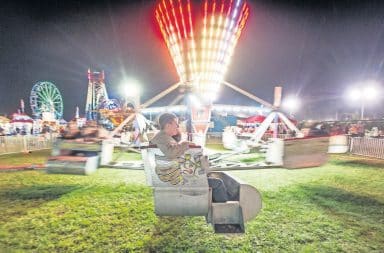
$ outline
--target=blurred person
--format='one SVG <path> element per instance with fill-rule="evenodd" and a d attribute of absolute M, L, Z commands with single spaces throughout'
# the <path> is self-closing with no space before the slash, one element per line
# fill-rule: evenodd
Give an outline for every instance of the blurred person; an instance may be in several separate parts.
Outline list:
<path fill-rule="evenodd" d="M 62 138 L 67 139 L 76 139 L 81 137 L 81 133 L 80 130 L 77 125 L 76 121 L 69 121 L 66 128 L 62 134 Z"/>

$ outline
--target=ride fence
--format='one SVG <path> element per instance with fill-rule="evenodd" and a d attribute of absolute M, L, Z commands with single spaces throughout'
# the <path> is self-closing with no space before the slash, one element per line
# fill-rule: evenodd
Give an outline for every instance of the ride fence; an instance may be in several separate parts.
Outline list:
<path fill-rule="evenodd" d="M 284 139 L 288 139 L 293 138 L 292 134 L 278 134 L 277 133 L 276 138 L 286 140 Z M 270 139 L 270 138 L 274 138 L 274 135 L 270 133 L 266 133 L 262 136 L 262 140 L 266 141 Z"/>
<path fill-rule="evenodd" d="M 52 144 L 56 139 L 56 135 L 47 135 L 33 136 L 25 135 L 23 136 L 0 136 L 0 155 L 6 154 L 27 152 L 39 150 L 48 149 L 52 148 Z"/>
<path fill-rule="evenodd" d="M 222 144 L 222 133 L 220 132 L 208 132 L 207 134 L 206 143 L 209 144 Z M 287 139 L 293 138 L 292 134 L 279 134 L 278 133 L 277 138 L 284 139 L 284 140 Z M 273 134 L 267 133 L 266 133 L 262 136 L 262 140 L 264 141 L 268 141 L 267 140 L 274 137 Z M 252 135 L 254 134 L 249 134 L 241 136 L 237 137 L 240 139 L 245 139 L 243 140 L 249 139 L 254 136 Z"/>
<path fill-rule="evenodd" d="M 218 132 L 209 132 L 208 134 L 207 132 L 206 143 L 209 144 L 222 144 L 222 133 Z"/>
<path fill-rule="evenodd" d="M 375 138 L 363 137 L 352 137 L 350 143 L 350 153 L 354 154 L 359 155 L 377 158 L 382 159 L 384 159 L 384 139 Z"/>

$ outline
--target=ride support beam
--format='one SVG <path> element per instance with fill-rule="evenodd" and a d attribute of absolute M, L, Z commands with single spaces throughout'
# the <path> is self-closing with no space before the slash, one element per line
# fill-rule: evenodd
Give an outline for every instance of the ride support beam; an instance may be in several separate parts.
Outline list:
<path fill-rule="evenodd" d="M 174 90 L 178 88 L 181 83 L 179 82 L 171 86 L 154 97 L 142 104 L 139 109 L 148 107 L 149 106 L 157 101 Z"/>
<path fill-rule="evenodd" d="M 226 81 L 224 81 L 223 84 L 236 91 L 243 95 L 248 97 L 253 100 L 267 107 L 274 109 L 276 109 L 273 105 L 266 101 L 238 87 Z"/>
<path fill-rule="evenodd" d="M 139 106 L 136 112 L 138 112 L 141 110 L 139 109 L 145 108 L 149 106 L 155 102 L 171 92 L 179 87 L 180 83 L 181 82 L 178 82 L 157 95 Z M 136 117 L 136 113 L 129 115 L 123 122 L 110 133 L 109 138 L 113 138 L 113 136 L 121 130 L 125 125 Z"/>

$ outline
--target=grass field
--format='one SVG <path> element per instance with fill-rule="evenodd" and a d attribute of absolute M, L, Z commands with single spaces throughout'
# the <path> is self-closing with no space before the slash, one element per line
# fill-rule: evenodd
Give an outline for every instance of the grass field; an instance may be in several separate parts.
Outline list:
<path fill-rule="evenodd" d="M 35 151 L 30 153 L 16 154 L 0 155 L 0 166 L 5 165 L 16 165 L 14 166 L 23 165 L 38 164 L 42 164 L 46 162 L 47 158 L 51 152 L 51 150 L 43 150 L 39 151 Z"/>
<path fill-rule="evenodd" d="M 113 169 L 100 169 L 90 176 L 53 175 L 37 171 L 0 172 L 0 252 L 199 252 L 384 252 L 384 161 L 364 159 L 351 156 L 333 156 L 328 164 L 322 167 L 296 170 L 273 169 L 231 172 L 236 176 L 253 185 L 261 191 L 263 199 L 263 209 L 257 217 L 246 225 L 246 233 L 242 235 L 219 235 L 214 233 L 203 217 L 156 217 L 153 212 L 152 191 L 145 184 L 144 171 Z M 41 163 L 45 153 L 37 152 L 20 156 L 0 157 L 0 163 Z"/>

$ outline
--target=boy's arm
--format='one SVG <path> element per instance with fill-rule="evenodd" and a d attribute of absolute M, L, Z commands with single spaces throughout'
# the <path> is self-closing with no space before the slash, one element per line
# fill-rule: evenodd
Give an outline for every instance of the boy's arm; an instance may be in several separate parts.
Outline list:
<path fill-rule="evenodd" d="M 170 159 L 174 159 L 184 154 L 185 151 L 188 150 L 189 146 L 189 142 L 183 142 L 179 143 L 173 142 L 160 142 L 162 143 L 157 143 L 158 148 L 163 152 L 166 157 Z"/>

